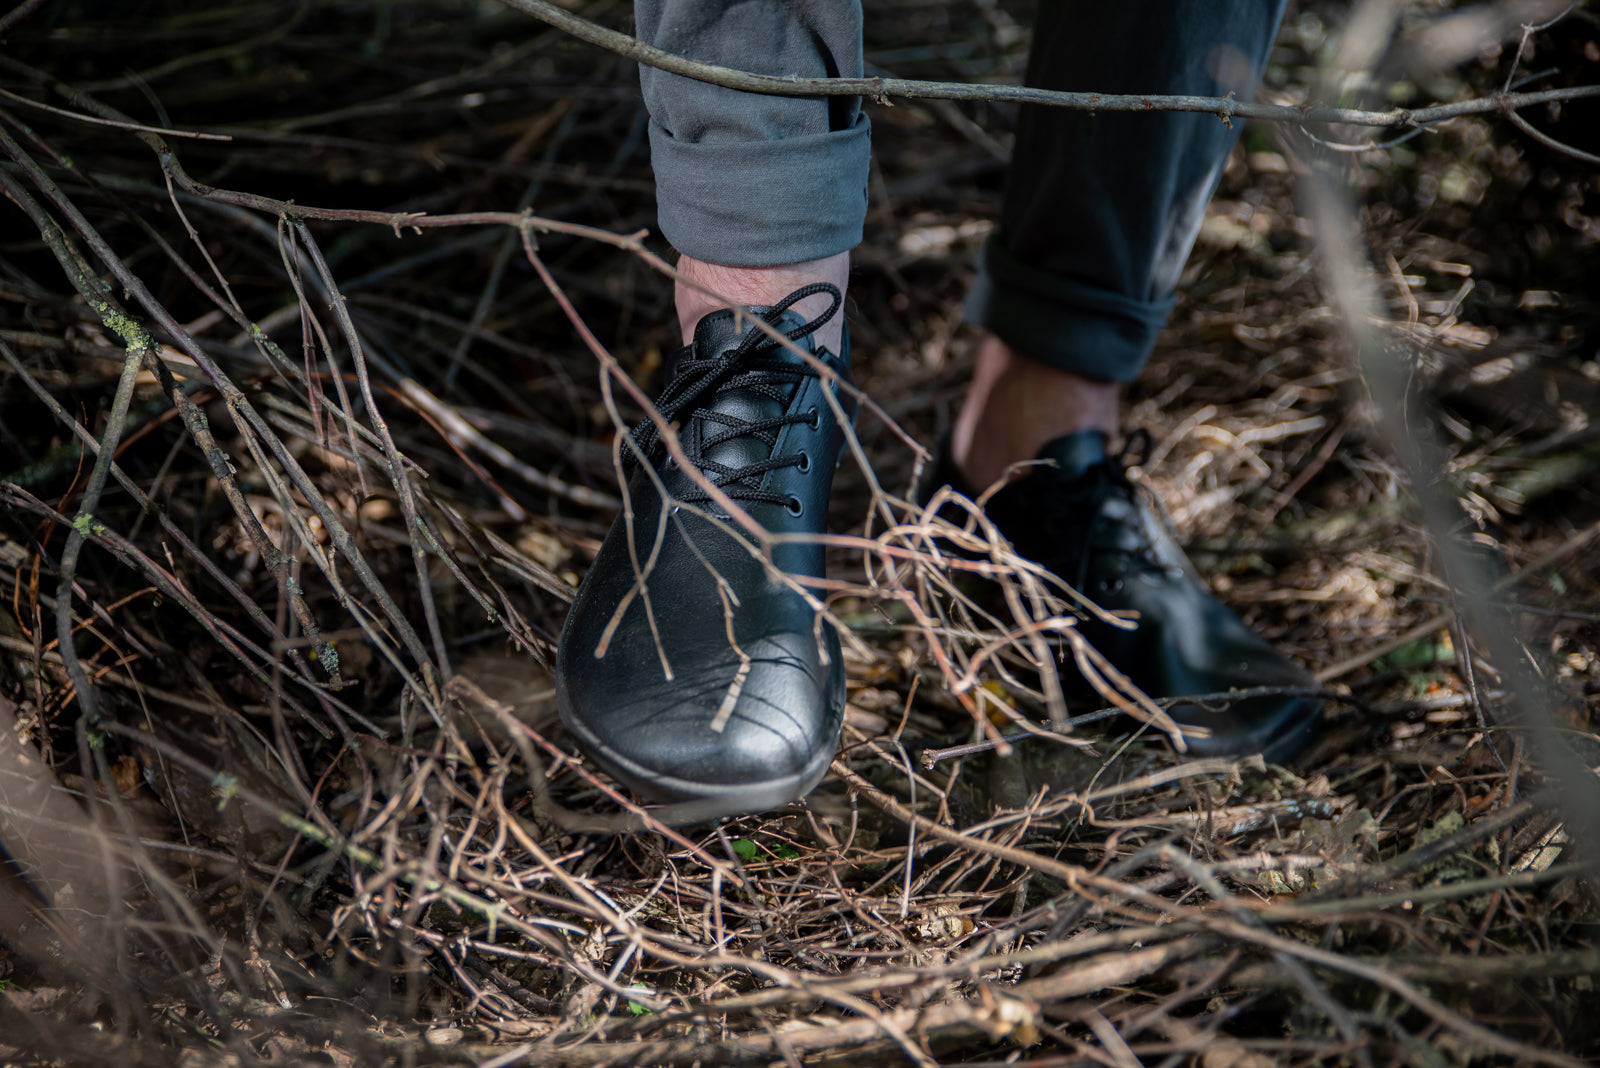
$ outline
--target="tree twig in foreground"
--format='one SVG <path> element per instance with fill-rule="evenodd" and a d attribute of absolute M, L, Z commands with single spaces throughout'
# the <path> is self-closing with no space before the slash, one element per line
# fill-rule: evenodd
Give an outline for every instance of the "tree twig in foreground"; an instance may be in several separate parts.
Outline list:
<path fill-rule="evenodd" d="M 1510 115 L 1524 107 L 1600 96 L 1600 86 L 1579 86 L 1525 93 L 1500 92 L 1483 97 L 1414 109 L 1396 108 L 1381 111 L 1316 105 L 1277 105 L 1238 100 L 1231 96 L 1113 94 L 1049 90 L 1028 86 L 979 84 L 876 77 L 848 78 L 807 78 L 759 74 L 703 62 L 663 50 L 625 34 L 598 25 L 545 0 L 500 0 L 504 4 L 558 28 L 583 41 L 663 71 L 737 90 L 779 96 L 861 96 L 883 106 L 892 106 L 892 98 L 938 100 L 999 101 L 1035 104 L 1096 112 L 1189 112 L 1214 114 L 1227 125 L 1237 118 L 1294 123 L 1337 123 L 1369 127 L 1418 128 L 1466 115 L 1496 113 Z"/>

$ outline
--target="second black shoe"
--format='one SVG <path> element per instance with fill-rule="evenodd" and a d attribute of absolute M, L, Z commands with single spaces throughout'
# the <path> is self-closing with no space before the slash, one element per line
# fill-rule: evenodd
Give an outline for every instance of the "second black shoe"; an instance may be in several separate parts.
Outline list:
<path fill-rule="evenodd" d="M 1063 436 L 1045 444 L 1034 467 L 992 495 L 985 512 L 1021 556 L 1043 565 L 1099 607 L 1136 616 L 1136 627 L 1127 631 L 1086 614 L 1078 627 L 1094 648 L 1152 699 L 1194 696 L 1265 687 L 1292 691 L 1318 688 L 1314 676 L 1275 649 L 1212 595 L 1159 519 L 1141 502 L 1120 458 L 1108 454 L 1105 434 L 1092 431 Z M 1218 708 L 1183 703 L 1167 710 L 1180 727 L 1205 729 L 1206 734 L 1186 734 L 1191 752 L 1203 755 L 1262 754 L 1271 763 L 1289 759 L 1313 738 L 1321 721 L 1321 699 L 1292 693 L 1219 703 Z M 946 450 L 924 484 L 934 488 L 947 484 L 971 497 Z"/>
<path fill-rule="evenodd" d="M 693 472 L 672 459 L 652 420 L 642 421 L 622 450 L 643 455 L 625 489 L 627 501 L 579 589 L 557 647 L 557 688 L 561 718 L 583 751 L 621 782 L 651 801 L 668 802 L 675 823 L 768 810 L 807 795 L 828 769 L 842 729 L 845 689 L 839 642 L 791 580 L 821 579 L 829 494 L 844 432 L 831 397 L 847 415 L 855 409 L 851 396 L 751 323 L 759 318 L 809 352 L 843 382 L 849 382 L 848 334 L 838 355 L 813 346 L 812 334 L 840 309 L 840 293 L 830 285 L 803 286 L 776 306 L 713 312 L 698 323 L 693 343 L 673 356 L 656 409 L 675 431 Z M 770 534 L 795 537 L 772 545 L 769 566 L 758 543 L 697 482 L 696 475 L 715 486 Z M 833 295 L 831 309 L 807 323 L 789 308 L 819 292 Z"/>

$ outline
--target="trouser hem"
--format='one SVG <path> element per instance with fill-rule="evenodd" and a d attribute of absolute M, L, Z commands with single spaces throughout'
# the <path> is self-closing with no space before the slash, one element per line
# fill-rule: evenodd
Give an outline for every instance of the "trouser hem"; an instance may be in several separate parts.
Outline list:
<path fill-rule="evenodd" d="M 979 271 L 966 302 L 966 320 L 990 331 L 1019 353 L 1038 362 L 1092 379 L 1126 383 L 1136 378 L 1146 363 L 1175 302 L 1173 297 L 1143 303 L 1119 292 L 1044 273 L 1011 255 L 996 237 L 989 238 L 980 255 Z"/>
<path fill-rule="evenodd" d="M 650 128 L 653 167 L 657 175 L 658 217 L 663 237 L 680 252 L 706 262 L 731 266 L 774 267 L 819 259 L 850 250 L 861 242 L 867 206 L 867 185 L 870 157 L 870 123 L 864 115 L 848 130 L 758 142 L 681 142 L 655 122 Z"/>

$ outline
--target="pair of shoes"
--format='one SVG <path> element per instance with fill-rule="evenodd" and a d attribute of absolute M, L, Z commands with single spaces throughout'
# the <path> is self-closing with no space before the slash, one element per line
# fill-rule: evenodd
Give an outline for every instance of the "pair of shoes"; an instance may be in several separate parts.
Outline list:
<path fill-rule="evenodd" d="M 615 778 L 649 800 L 669 803 L 668 821 L 682 823 L 769 810 L 809 794 L 828 769 L 842 729 L 845 690 L 838 638 L 794 584 L 825 574 L 821 535 L 844 431 L 840 418 L 853 419 L 854 398 L 839 386 L 850 381 L 848 333 L 838 355 L 816 346 L 812 335 L 840 309 L 842 294 L 830 284 L 802 286 L 775 306 L 718 311 L 700 320 L 692 343 L 672 356 L 657 411 L 675 429 L 688 469 L 671 456 L 653 420 L 641 421 L 621 450 L 634 464 L 624 505 L 580 587 L 559 641 L 556 673 L 560 716 L 582 750 Z M 705 491 L 705 482 L 717 488 L 777 540 L 768 553 Z M 829 310 L 807 322 L 790 309 L 800 300 L 823 292 L 834 298 Z M 814 356 L 832 377 L 776 342 L 752 323 L 758 319 Z"/>
<path fill-rule="evenodd" d="M 1098 606 L 1112 613 L 1136 613 L 1136 628 L 1123 630 L 1085 613 L 1078 627 L 1091 645 L 1147 695 L 1158 700 L 1265 687 L 1283 690 L 1317 689 L 1318 683 L 1304 668 L 1282 655 L 1211 594 L 1162 523 L 1140 498 L 1127 475 L 1128 457 L 1109 455 L 1105 434 L 1089 430 L 1048 441 L 1028 471 L 992 494 L 984 511 L 1020 555 L 1043 565 Z M 1322 699 L 1302 694 L 1246 698 L 1221 709 L 1183 703 L 1166 710 L 1182 728 L 1204 728 L 1207 733 L 1186 736 L 1191 753 L 1232 757 L 1260 753 L 1270 762 L 1287 761 L 1313 738 L 1321 721 Z M 924 481 L 921 500 L 944 484 L 973 497 L 945 448 Z M 1063 676 L 1077 675 L 1069 657 Z"/>

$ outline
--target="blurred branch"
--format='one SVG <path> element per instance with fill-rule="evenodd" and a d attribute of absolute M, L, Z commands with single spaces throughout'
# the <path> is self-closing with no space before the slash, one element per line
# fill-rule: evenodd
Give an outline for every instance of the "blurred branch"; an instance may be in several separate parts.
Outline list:
<path fill-rule="evenodd" d="M 172 137 L 214 141 L 233 141 L 232 135 L 207 133 L 152 126 L 131 122 L 123 122 L 95 117 L 48 105 L 0 88 L 0 97 L 16 103 L 75 121 L 114 128 L 154 133 Z"/>
<path fill-rule="evenodd" d="M 14 946 L 43 960 L 55 959 L 77 973 L 104 984 L 108 976 L 105 961 L 85 948 L 105 945 L 118 901 L 110 867 L 124 861 L 114 843 L 73 800 L 18 726 L 16 704 L 0 694 L 0 850 L 28 882 L 10 878 L 0 883 L 0 933 Z M 26 922 L 33 912 L 47 918 L 44 926 Z"/>
<path fill-rule="evenodd" d="M 892 107 L 892 98 L 937 100 L 1004 101 L 1100 112 L 1186 112 L 1214 114 L 1227 125 L 1235 118 L 1294 123 L 1335 123 L 1368 127 L 1417 128 L 1468 115 L 1494 113 L 1511 114 L 1524 107 L 1600 96 L 1600 86 L 1580 86 L 1526 93 L 1498 92 L 1493 95 L 1414 109 L 1396 108 L 1381 111 L 1316 105 L 1277 105 L 1236 100 L 1233 96 L 1111 94 L 1049 90 L 1026 86 L 977 84 L 876 77 L 852 78 L 805 78 L 758 74 L 694 60 L 655 47 L 623 33 L 597 25 L 546 0 L 500 0 L 504 4 L 565 31 L 586 42 L 651 67 L 735 90 L 781 96 L 858 96 Z"/>
<path fill-rule="evenodd" d="M 0 16 L 0 36 L 5 34 L 23 21 L 36 10 L 44 5 L 45 0 L 24 0 L 3 16 Z"/>
<path fill-rule="evenodd" d="M 1536 761 L 1560 788 L 1563 814 L 1590 870 L 1598 863 L 1593 850 L 1600 824 L 1600 783 L 1584 758 L 1561 734 L 1561 722 L 1550 693 L 1512 619 L 1493 595 L 1501 580 L 1458 532 L 1471 527 L 1462 511 L 1459 491 L 1435 429 L 1441 423 L 1431 397 L 1417 394 L 1413 375 L 1419 358 L 1409 341 L 1383 329 L 1382 304 L 1360 241 L 1364 232 L 1353 206 L 1334 176 L 1321 169 L 1310 172 L 1302 186 L 1309 219 L 1320 238 L 1321 266 L 1327 280 L 1330 304 L 1343 324 L 1352 359 L 1372 400 L 1379 432 L 1405 472 L 1423 524 L 1439 554 L 1441 576 L 1450 591 L 1453 611 L 1482 649 L 1483 659 L 1500 675 L 1505 696 L 1502 726 L 1526 729 Z M 1460 649 L 1463 662 L 1470 664 L 1475 650 Z"/>
<path fill-rule="evenodd" d="M 1506 117 L 1516 128 L 1534 140 L 1553 150 L 1590 164 L 1600 165 L 1600 156 L 1583 151 L 1549 136 L 1531 125 L 1528 121 L 1513 111 L 1506 110 Z"/>

